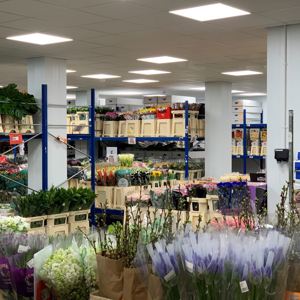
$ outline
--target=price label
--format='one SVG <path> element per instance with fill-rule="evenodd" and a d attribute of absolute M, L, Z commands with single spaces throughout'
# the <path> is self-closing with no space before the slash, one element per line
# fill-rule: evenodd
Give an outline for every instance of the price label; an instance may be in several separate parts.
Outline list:
<path fill-rule="evenodd" d="M 241 293 L 245 293 L 249 291 L 249 289 L 246 281 L 241 281 L 240 284 Z"/>
<path fill-rule="evenodd" d="M 133 145 L 137 144 L 136 143 L 136 138 L 134 137 L 128 137 L 128 144 Z"/>

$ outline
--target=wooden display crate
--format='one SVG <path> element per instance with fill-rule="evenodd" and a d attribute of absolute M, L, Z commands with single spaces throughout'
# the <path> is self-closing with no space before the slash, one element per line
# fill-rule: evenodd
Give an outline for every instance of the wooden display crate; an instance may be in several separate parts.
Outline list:
<path fill-rule="evenodd" d="M 189 220 L 192 225 L 193 229 L 196 230 L 198 226 L 200 225 L 200 229 L 201 228 L 203 228 L 208 220 L 208 213 L 194 212 L 190 212 L 189 215 Z M 199 215 L 201 219 L 201 220 L 200 224 L 199 223 Z"/>
<path fill-rule="evenodd" d="M 123 120 L 118 122 L 119 123 L 118 127 L 119 125 L 118 130 L 118 136 L 121 137 L 125 137 L 127 136 L 126 125 L 126 120 Z"/>
<path fill-rule="evenodd" d="M 202 170 L 200 169 L 198 170 L 189 170 L 189 180 L 191 180 L 200 179 L 202 176 Z M 184 181 L 185 179 L 185 171 L 183 170 L 169 170 L 171 171 L 175 174 L 175 178 L 180 181 Z"/>
<path fill-rule="evenodd" d="M 2 128 L 5 133 L 17 133 L 19 132 L 18 123 L 15 119 L 14 117 L 7 115 L 1 115 L 2 127 L 4 128 Z"/>
<path fill-rule="evenodd" d="M 182 118 L 173 118 L 172 123 L 171 135 L 180 137 L 185 135 L 185 120 Z"/>
<path fill-rule="evenodd" d="M 79 228 L 84 232 L 87 234 L 88 234 L 90 230 L 89 227 L 89 210 L 81 210 L 83 211 L 78 211 L 70 212 L 69 215 L 68 219 L 69 229 L 69 233 L 73 233 L 78 231 L 78 227 Z"/>
<path fill-rule="evenodd" d="M 69 233 L 69 228 L 68 219 L 69 213 L 60 213 L 62 214 L 49 215 L 47 216 L 47 220 L 46 231 L 47 235 L 51 236 L 58 235 L 68 235 Z"/>
<path fill-rule="evenodd" d="M 140 191 L 140 187 L 138 186 L 131 186 L 127 187 L 115 187 L 114 190 L 114 203 L 113 207 L 123 209 L 125 206 L 125 201 L 127 196 L 129 196 L 129 195 Z"/>
<path fill-rule="evenodd" d="M 95 202 L 95 207 L 98 208 L 102 208 L 106 205 L 109 208 L 113 208 L 114 202 L 114 188 L 116 187 L 110 186 L 96 186 L 95 188 L 95 192 L 97 195 Z"/>
<path fill-rule="evenodd" d="M 113 300 L 108 298 L 107 298 L 100 296 L 100 295 L 99 291 L 96 291 L 90 294 L 90 298 L 88 299 L 93 300 Z"/>
<path fill-rule="evenodd" d="M 91 188 L 91 181 L 88 181 L 82 180 L 80 181 L 79 182 L 79 187 L 87 188 Z"/>
<path fill-rule="evenodd" d="M 208 204 L 210 214 L 211 213 L 212 213 L 216 212 L 218 203 L 219 200 L 218 195 L 207 195 L 206 197 Z"/>
<path fill-rule="evenodd" d="M 67 134 L 71 134 L 73 133 L 73 129 L 72 125 L 73 115 L 71 114 L 67 114 Z"/>
<path fill-rule="evenodd" d="M 103 136 L 110 137 L 117 137 L 118 133 L 118 121 L 104 121 L 103 124 Z"/>
<path fill-rule="evenodd" d="M 29 225 L 28 233 L 31 234 L 46 234 L 46 222 L 47 216 L 37 216 L 35 217 L 24 218 L 24 222 L 25 221 L 30 224 Z"/>
<path fill-rule="evenodd" d="M 161 137 L 167 137 L 171 136 L 171 132 L 172 120 L 170 119 L 157 119 L 157 125 L 156 132 L 156 136 Z"/>
<path fill-rule="evenodd" d="M 28 115 L 24 117 L 18 122 L 19 126 L 19 132 L 22 133 L 29 133 L 33 134 L 35 132 L 33 123 L 33 119 L 32 115 Z"/>
<path fill-rule="evenodd" d="M 126 120 L 126 132 L 128 137 L 139 137 L 140 135 L 141 125 L 141 121 L 139 120 Z"/>
<path fill-rule="evenodd" d="M 143 119 L 141 122 L 141 136 L 144 137 L 154 137 L 156 136 L 156 132 L 157 120 L 155 119 Z"/>
<path fill-rule="evenodd" d="M 76 127 L 73 127 L 73 134 L 88 134 L 89 132 L 89 112 L 78 112 L 76 113 L 75 122 Z"/>
<path fill-rule="evenodd" d="M 195 198 L 191 197 L 190 200 L 190 211 L 193 212 L 199 212 L 205 214 L 207 214 L 208 210 L 208 202 L 207 198 Z"/>
<path fill-rule="evenodd" d="M 73 179 L 69 179 L 68 182 L 68 188 L 74 188 L 72 187 L 77 188 L 81 187 L 80 186 L 80 182 L 79 179 L 71 178 Z"/>
<path fill-rule="evenodd" d="M 102 116 L 104 116 L 100 114 L 96 114 L 95 125 L 95 135 L 98 136 L 98 137 L 103 135 L 103 123 Z"/>

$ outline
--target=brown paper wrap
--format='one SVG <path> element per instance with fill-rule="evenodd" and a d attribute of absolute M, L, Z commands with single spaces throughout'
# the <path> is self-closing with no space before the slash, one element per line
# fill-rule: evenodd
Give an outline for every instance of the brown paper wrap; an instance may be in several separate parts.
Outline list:
<path fill-rule="evenodd" d="M 124 261 L 123 259 L 117 260 L 111 259 L 98 254 L 97 257 L 97 268 L 98 284 L 100 295 L 104 297 L 109 298 L 113 300 L 121 300 L 123 296 L 123 277 Z"/>
<path fill-rule="evenodd" d="M 146 300 L 147 298 L 147 288 L 143 281 L 142 281 L 141 277 L 137 268 L 124 268 L 124 275 L 123 296 L 123 300 Z"/>
<path fill-rule="evenodd" d="M 148 281 L 148 287 L 147 300 L 162 300 L 164 299 L 163 295 L 164 296 L 163 286 L 162 286 L 160 278 L 153 274 L 149 274 Z"/>

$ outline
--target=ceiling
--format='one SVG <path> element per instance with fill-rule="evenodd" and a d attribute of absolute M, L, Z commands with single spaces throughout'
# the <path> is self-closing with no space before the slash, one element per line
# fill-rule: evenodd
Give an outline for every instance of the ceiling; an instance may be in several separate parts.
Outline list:
<path fill-rule="evenodd" d="M 82 89 L 94 88 L 106 90 L 139 88 L 158 91 L 170 91 L 195 94 L 200 92 L 187 92 L 190 87 L 202 86 L 204 81 L 217 81 L 221 80 L 232 81 L 235 89 L 264 92 L 266 88 L 266 27 L 300 22 L 300 0 L 224 0 L 223 3 L 251 12 L 251 15 L 201 23 L 196 21 L 169 14 L 170 10 L 218 2 L 209 0 L 7 0 L 0 0 L 0 84 L 4 85 L 10 82 L 16 82 L 22 87 L 26 88 L 26 58 L 41 56 L 59 57 L 67 59 L 67 67 L 78 71 L 68 75 L 68 84 L 78 86 Z M 4 37 L 32 32 L 40 32 L 54 34 L 73 38 L 74 42 L 45 46 L 33 45 L 6 40 Z M 161 55 L 169 55 L 187 59 L 187 62 L 159 65 L 140 62 L 137 58 Z M 251 69 L 264 72 L 264 75 L 239 78 L 221 75 L 221 72 L 241 69 Z M 170 71 L 171 74 L 147 76 L 128 74 L 130 70 L 155 68 Z M 123 76 L 121 79 L 97 80 L 81 78 L 81 74 L 105 73 Z M 139 85 L 123 83 L 122 79 L 131 79 L 135 78 L 152 78 L 161 82 Z"/>

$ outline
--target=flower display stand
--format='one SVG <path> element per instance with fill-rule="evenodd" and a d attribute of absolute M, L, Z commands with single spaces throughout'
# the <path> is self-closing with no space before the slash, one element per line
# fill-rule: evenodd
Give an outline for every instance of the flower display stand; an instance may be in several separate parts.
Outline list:
<path fill-rule="evenodd" d="M 132 137 L 138 137 L 140 136 L 141 124 L 140 120 L 126 120 L 126 130 L 127 136 Z"/>
<path fill-rule="evenodd" d="M 180 137 L 184 136 L 185 132 L 185 120 L 182 118 L 174 118 L 173 116 L 172 124 L 171 135 Z"/>
<path fill-rule="evenodd" d="M 95 207 L 98 208 L 102 208 L 106 206 L 109 208 L 112 208 L 114 203 L 114 191 L 115 187 L 111 186 L 96 186 L 95 188 L 95 192 L 97 195 L 95 202 Z"/>
<path fill-rule="evenodd" d="M 202 176 L 202 170 L 200 169 L 196 170 L 189 170 L 189 180 L 200 179 Z M 171 171 L 175 176 L 176 179 L 182 181 L 186 180 L 185 179 L 185 171 L 179 170 L 171 170 Z"/>
<path fill-rule="evenodd" d="M 33 134 L 35 132 L 33 123 L 33 119 L 32 115 L 28 115 L 24 117 L 18 122 L 19 126 L 19 132 L 22 133 L 29 133 Z"/>
<path fill-rule="evenodd" d="M 73 134 L 88 134 L 89 132 L 89 113 L 87 112 L 78 112 L 76 113 L 75 122 L 75 128 L 73 128 Z"/>
<path fill-rule="evenodd" d="M 81 210 L 83 211 L 78 211 L 70 212 L 69 215 L 68 219 L 69 229 L 69 233 L 73 233 L 77 231 L 79 227 L 83 232 L 85 232 L 87 235 L 89 232 L 89 210 Z"/>
<path fill-rule="evenodd" d="M 28 233 L 31 234 L 46 234 L 46 227 L 45 222 L 47 218 L 47 216 L 35 216 L 37 217 L 32 217 L 24 218 L 24 222 L 25 221 L 30 224 L 29 225 Z"/>
<path fill-rule="evenodd" d="M 73 134 L 73 132 L 76 126 L 76 114 L 67 114 L 67 134 Z"/>
<path fill-rule="evenodd" d="M 140 188 L 139 186 L 130 186 L 128 187 L 115 187 L 114 190 L 114 203 L 113 207 L 116 208 L 123 209 L 125 206 L 126 197 L 134 193 L 139 192 Z"/>
<path fill-rule="evenodd" d="M 47 220 L 46 231 L 47 235 L 51 236 L 58 235 L 68 235 L 69 233 L 69 228 L 68 219 L 69 213 L 59 213 L 61 214 L 49 215 L 47 216 Z"/>
<path fill-rule="evenodd" d="M 119 120 L 118 135 L 119 137 L 123 137 L 127 136 L 126 127 L 126 121 L 124 120 L 120 121 Z"/>
<path fill-rule="evenodd" d="M 143 119 L 141 122 L 141 136 L 144 137 L 154 137 L 156 136 L 156 132 L 157 120 L 155 119 Z"/>
<path fill-rule="evenodd" d="M 1 115 L 2 126 L 5 133 L 17 133 L 19 130 L 18 126 L 18 122 L 16 121 L 14 117 L 7 115 Z"/>
<path fill-rule="evenodd" d="M 90 298 L 88 299 L 93 300 L 113 300 L 108 298 L 107 298 L 100 296 L 100 295 L 99 291 L 96 291 L 90 294 Z"/>
<path fill-rule="evenodd" d="M 172 119 L 157 119 L 157 125 L 156 132 L 156 136 L 161 137 L 167 137 L 172 136 L 171 133 Z"/>
<path fill-rule="evenodd" d="M 103 136 L 110 137 L 117 137 L 118 133 L 118 121 L 104 121 L 103 124 Z"/>
<path fill-rule="evenodd" d="M 95 135 L 98 136 L 102 136 L 103 132 L 103 123 L 102 116 L 104 116 L 100 114 L 96 114 L 95 125 Z"/>
<path fill-rule="evenodd" d="M 207 213 L 195 212 L 191 212 L 189 213 L 189 217 L 190 223 L 191 223 L 194 230 L 196 230 L 199 225 L 202 229 L 205 225 L 208 219 L 208 215 Z M 200 225 L 199 222 L 199 217 L 201 220 Z"/>

